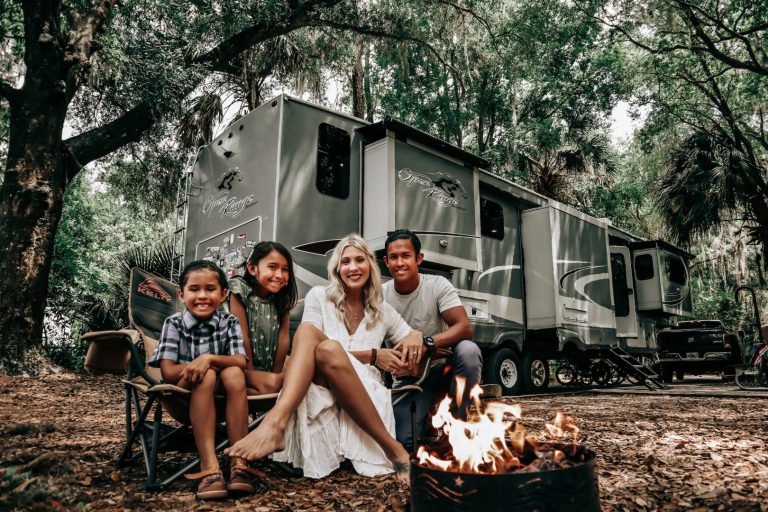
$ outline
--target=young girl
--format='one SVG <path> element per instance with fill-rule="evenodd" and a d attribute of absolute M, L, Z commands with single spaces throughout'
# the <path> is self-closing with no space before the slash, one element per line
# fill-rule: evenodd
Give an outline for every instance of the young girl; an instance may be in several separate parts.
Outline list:
<path fill-rule="evenodd" d="M 279 243 L 265 241 L 255 245 L 245 265 L 244 277 L 237 276 L 229 279 L 229 310 L 238 319 L 243 327 L 243 336 L 248 361 L 245 376 L 249 393 L 263 394 L 276 392 L 281 389 L 283 380 L 283 368 L 290 345 L 289 331 L 290 323 L 289 314 L 297 300 L 297 291 L 291 255 L 285 247 Z"/>

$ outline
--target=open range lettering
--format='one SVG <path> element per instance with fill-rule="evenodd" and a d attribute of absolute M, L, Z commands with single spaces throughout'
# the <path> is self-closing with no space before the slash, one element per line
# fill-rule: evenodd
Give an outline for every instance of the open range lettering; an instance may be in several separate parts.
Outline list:
<path fill-rule="evenodd" d="M 460 181 L 452 178 L 441 172 L 426 174 L 414 172 L 409 168 L 404 168 L 398 171 L 398 178 L 402 181 L 409 187 L 415 184 L 424 187 L 422 191 L 425 197 L 431 200 L 441 207 L 451 207 L 464 210 L 459 203 L 459 194 L 465 199 L 469 198 L 466 191 Z"/>
<path fill-rule="evenodd" d="M 202 212 L 205 216 L 210 216 L 213 211 L 218 211 L 222 219 L 226 216 L 232 218 L 238 217 L 247 207 L 252 206 L 256 202 L 253 194 L 247 196 L 239 199 L 235 196 L 229 196 L 228 190 L 223 190 L 214 195 L 204 204 Z"/>

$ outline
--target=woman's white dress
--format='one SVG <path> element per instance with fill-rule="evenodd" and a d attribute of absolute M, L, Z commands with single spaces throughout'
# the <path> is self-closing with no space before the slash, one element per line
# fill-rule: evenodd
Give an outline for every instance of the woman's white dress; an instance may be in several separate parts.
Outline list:
<path fill-rule="evenodd" d="M 303 469 L 304 477 L 321 478 L 336 470 L 344 459 L 349 459 L 358 473 L 364 476 L 375 476 L 392 472 L 391 464 L 378 444 L 358 427 L 356 423 L 336 404 L 334 398 L 328 389 L 312 383 L 306 395 L 289 422 L 285 437 L 285 449 L 272 455 L 273 460 L 286 462 Z M 306 296 L 302 322 L 308 322 L 324 332 L 331 339 L 337 340 L 346 350 L 351 362 L 373 402 L 389 433 L 395 437 L 395 423 L 390 392 L 384 385 L 379 370 L 370 365 L 361 363 L 349 352 L 367 350 L 380 347 L 384 339 L 401 340 L 412 330 L 398 313 L 386 301 L 382 305 L 382 314 L 378 322 L 369 329 L 368 314 L 364 317 L 354 334 L 350 335 L 345 326 L 337 317 L 335 307 L 328 299 L 324 287 L 314 287 Z"/>

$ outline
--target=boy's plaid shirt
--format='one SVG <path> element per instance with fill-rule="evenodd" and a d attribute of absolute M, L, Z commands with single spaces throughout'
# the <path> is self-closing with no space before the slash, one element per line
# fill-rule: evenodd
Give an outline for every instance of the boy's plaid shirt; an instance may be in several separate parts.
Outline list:
<path fill-rule="evenodd" d="M 159 367 L 161 360 L 166 359 L 185 364 L 204 354 L 223 355 L 246 355 L 245 351 L 240 323 L 235 316 L 217 311 L 209 319 L 200 321 L 187 310 L 170 316 L 165 320 L 159 342 L 148 363 L 150 366 Z"/>

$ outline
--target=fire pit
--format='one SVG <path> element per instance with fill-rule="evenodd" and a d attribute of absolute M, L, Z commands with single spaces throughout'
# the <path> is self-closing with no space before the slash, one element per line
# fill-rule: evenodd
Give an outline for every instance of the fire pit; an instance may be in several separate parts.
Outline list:
<path fill-rule="evenodd" d="M 498 402 L 480 403 L 480 388 L 471 392 L 476 409 L 465 422 L 450 415 L 450 398 L 444 399 L 432 419 L 433 426 L 444 431 L 444 437 L 428 446 L 421 446 L 412 461 L 411 476 L 411 508 L 413 512 L 438 511 L 580 511 L 600 511 L 594 453 L 575 442 L 578 430 L 569 418 L 559 413 L 553 423 L 546 425 L 545 441 L 533 439 L 518 421 L 521 415 L 519 406 Z"/>

